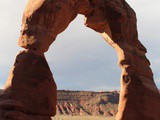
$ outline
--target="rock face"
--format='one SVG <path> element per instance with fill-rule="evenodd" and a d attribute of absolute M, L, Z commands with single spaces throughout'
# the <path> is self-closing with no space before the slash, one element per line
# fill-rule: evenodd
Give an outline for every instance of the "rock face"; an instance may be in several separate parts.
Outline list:
<path fill-rule="evenodd" d="M 94 116 L 107 116 L 105 117 L 115 116 L 117 112 L 118 105 L 119 99 L 119 93 L 115 91 L 113 92 L 98 92 L 80 91 L 58 91 L 57 98 L 58 96 L 57 107 L 57 115 L 61 115 L 82 116 L 91 116 L 89 115 Z"/>
<path fill-rule="evenodd" d="M 10 118 L 15 119 L 15 118 L 10 117 L 19 115 L 24 117 L 25 115 L 32 119 L 32 116 L 37 115 L 33 119 L 49 119 L 50 116 L 55 115 L 56 107 L 56 86 L 55 84 L 48 66 L 45 60 L 44 54 L 55 39 L 57 35 L 66 29 L 70 22 L 76 18 L 77 14 L 82 14 L 86 17 L 85 25 L 101 34 L 102 36 L 110 46 L 114 47 L 118 55 L 119 59 L 118 63 L 122 70 L 121 81 L 121 88 L 118 112 L 116 119 L 119 120 L 159 120 L 160 116 L 160 95 L 153 79 L 153 74 L 151 69 L 149 60 L 145 57 L 146 49 L 138 39 L 136 20 L 136 15 L 132 8 L 127 4 L 125 0 L 29 0 L 23 16 L 23 21 L 20 39 L 19 40 L 19 45 L 27 50 L 20 53 L 17 58 L 6 83 L 3 100 L 0 104 L 2 106 L 7 106 L 1 110 L 0 117 L 4 119 Z M 11 115 L 6 113 L 11 110 L 9 108 L 11 101 L 16 104 L 11 106 L 24 106 L 27 112 L 26 112 L 21 115 L 22 109 L 13 111 Z M 40 98 L 36 104 L 34 102 L 39 98 Z M 55 100 L 52 104 L 51 100 Z M 51 105 L 51 109 L 47 107 Z M 49 118 L 41 118 L 44 116 Z M 43 92 L 46 94 L 41 94 Z M 7 114 L 6 118 L 5 114 Z"/>
<path fill-rule="evenodd" d="M 56 85 L 53 79 L 52 74 L 47 63 L 45 58 L 43 54 L 38 53 L 32 50 L 26 50 L 24 51 L 19 53 L 17 57 L 13 67 L 11 70 L 5 86 L 3 94 L 1 97 L 0 106 L 2 113 L 2 118 L 5 119 L 30 120 L 35 119 L 34 115 L 45 116 L 54 116 L 56 113 L 55 108 L 56 110 L 56 104 L 57 96 Z M 46 118 L 49 120 L 50 118 L 51 117 Z M 40 119 L 44 118 L 42 117 L 43 118 L 38 118 Z"/>

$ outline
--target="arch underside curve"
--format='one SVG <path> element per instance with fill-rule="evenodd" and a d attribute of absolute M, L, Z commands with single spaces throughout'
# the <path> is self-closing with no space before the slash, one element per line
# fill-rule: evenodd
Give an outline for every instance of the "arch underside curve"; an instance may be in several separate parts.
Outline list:
<path fill-rule="evenodd" d="M 56 86 L 49 67 L 45 58 L 44 53 L 48 50 L 50 45 L 53 43 L 57 36 L 59 34 L 66 29 L 70 22 L 74 20 L 78 14 L 83 14 L 85 17 L 85 25 L 99 33 L 110 46 L 114 47 L 119 58 L 118 63 L 122 70 L 121 79 L 121 88 L 118 112 L 116 118 L 118 120 L 158 120 L 160 117 L 160 96 L 154 81 L 152 72 L 149 61 L 145 55 L 147 51 L 138 39 L 136 14 L 132 8 L 123 0 L 80 0 L 82 1 L 74 0 L 29 0 L 29 1 L 24 12 L 22 24 L 21 36 L 18 42 L 18 45 L 26 49 L 19 53 L 7 80 L 4 93 L 2 97 L 3 101 L 0 106 L 6 106 L 1 111 L 7 114 L 7 112 L 12 106 L 19 116 L 25 119 L 36 120 L 34 119 L 40 120 L 43 118 L 47 120 L 56 114 L 56 98 L 57 100 Z M 12 118 L 17 116 L 8 112 L 8 116 Z"/>

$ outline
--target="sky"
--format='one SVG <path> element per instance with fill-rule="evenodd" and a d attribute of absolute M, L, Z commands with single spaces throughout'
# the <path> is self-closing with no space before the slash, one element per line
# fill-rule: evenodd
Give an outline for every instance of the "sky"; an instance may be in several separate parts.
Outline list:
<path fill-rule="evenodd" d="M 84 26 L 84 17 L 80 14 L 69 26 L 65 31 L 58 36 L 56 40 L 51 46 L 49 50 L 46 54 L 46 57 L 54 76 L 55 82 L 57 83 L 58 89 L 75 90 L 91 90 L 95 91 L 108 90 L 119 90 L 120 86 L 120 77 L 121 71 L 118 65 L 118 59 L 115 50 L 107 44 L 99 34 L 92 30 Z M 16 44 L 20 34 L 21 24 L 21 20 L 22 16 L 27 0 L 1 0 L 0 3 L 0 60 L 0 88 L 3 88 L 8 75 L 10 69 L 14 62 L 16 56 L 19 51 L 23 49 Z M 159 23 L 160 19 L 160 0 L 127 0 L 128 3 L 133 7 L 137 14 L 138 22 L 139 40 L 144 44 L 148 51 L 147 56 L 151 62 L 151 67 L 153 71 L 155 80 L 158 87 L 160 88 L 160 41 L 159 37 L 160 27 Z"/>

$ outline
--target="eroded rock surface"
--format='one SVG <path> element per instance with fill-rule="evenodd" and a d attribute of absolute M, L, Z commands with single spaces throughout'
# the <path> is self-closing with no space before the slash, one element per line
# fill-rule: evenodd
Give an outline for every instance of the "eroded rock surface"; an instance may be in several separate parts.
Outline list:
<path fill-rule="evenodd" d="M 57 110 L 57 115 L 61 115 L 82 116 L 103 116 L 108 117 L 115 116 L 117 112 L 118 105 L 119 99 L 119 94 L 117 91 L 109 92 L 100 92 L 82 91 L 66 91 L 62 90 L 64 91 L 58 91 L 58 95 Z"/>
<path fill-rule="evenodd" d="M 52 74 L 47 63 L 45 58 L 43 54 L 38 53 L 32 50 L 26 50 L 21 52 L 20 52 L 17 57 L 13 67 L 11 70 L 5 86 L 3 95 L 1 96 L 0 107 L 4 112 L 5 115 L 2 116 L 3 119 L 11 118 L 15 120 L 18 113 L 21 113 L 21 116 L 17 118 L 18 120 L 25 115 L 27 117 L 31 115 L 50 116 L 54 116 L 56 113 L 55 108 L 56 110 L 56 102 L 57 98 L 56 85 L 52 76 Z M 20 108 L 19 110 L 19 106 L 21 109 L 23 105 L 23 110 L 22 112 Z M 10 112 L 11 109 L 14 112 Z M 25 114 L 29 114 L 28 116 Z"/>
<path fill-rule="evenodd" d="M 110 45 L 115 48 L 119 58 L 119 65 L 122 69 L 121 82 L 121 89 L 119 106 L 118 113 L 116 119 L 119 120 L 159 120 L 160 116 L 160 96 L 157 88 L 154 81 L 152 71 L 150 67 L 150 63 L 145 55 L 147 51 L 145 47 L 141 43 L 138 39 L 137 27 L 136 22 L 136 15 L 132 8 L 127 4 L 125 0 L 29 0 L 23 16 L 23 21 L 21 35 L 19 41 L 19 45 L 24 48 L 30 52 L 23 52 L 19 54 L 17 58 L 21 61 L 19 65 L 19 60 L 16 60 L 16 65 L 12 69 L 6 84 L 4 95 L 4 100 L 11 99 L 16 100 L 20 102 L 25 106 L 29 113 L 34 114 L 46 115 L 50 116 L 55 114 L 56 98 L 56 89 L 54 81 L 52 77 L 51 78 L 51 73 L 45 60 L 44 54 L 49 48 L 49 47 L 56 38 L 57 35 L 66 29 L 70 22 L 76 18 L 77 14 L 82 14 L 86 17 L 85 24 L 86 26 L 100 33 L 105 40 Z M 40 96 L 43 91 L 45 93 L 41 100 Z M 37 98 L 40 98 L 36 104 L 33 104 Z M 54 100 L 53 104 L 50 100 Z M 51 108 L 47 107 L 51 104 Z M 41 60 L 37 60 L 38 57 Z"/>

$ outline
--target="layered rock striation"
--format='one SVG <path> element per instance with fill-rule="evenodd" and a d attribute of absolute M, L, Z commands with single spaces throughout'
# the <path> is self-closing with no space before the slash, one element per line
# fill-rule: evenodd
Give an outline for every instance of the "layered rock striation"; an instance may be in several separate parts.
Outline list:
<path fill-rule="evenodd" d="M 103 116 L 108 117 L 115 116 L 118 110 L 117 111 L 119 99 L 119 94 L 117 91 L 109 92 L 100 92 L 82 91 L 66 91 L 62 90 L 64 91 L 58 91 L 57 111 L 57 115 L 62 115 L 79 116 Z"/>

